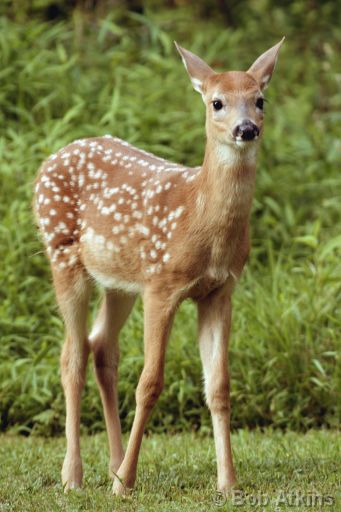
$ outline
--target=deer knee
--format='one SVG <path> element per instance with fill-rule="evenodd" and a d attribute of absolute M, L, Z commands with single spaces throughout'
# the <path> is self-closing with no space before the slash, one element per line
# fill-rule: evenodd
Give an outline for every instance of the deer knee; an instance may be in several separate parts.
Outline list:
<path fill-rule="evenodd" d="M 94 365 L 97 378 L 100 384 L 104 386 L 111 385 L 115 384 L 117 380 L 117 373 L 119 361 L 119 352 L 113 347 L 109 347 L 104 343 L 100 342 L 96 342 L 90 345 L 93 351 L 94 361 Z M 108 348 L 110 350 L 108 353 Z"/>
<path fill-rule="evenodd" d="M 93 353 L 94 359 L 94 364 L 96 368 L 106 367 L 111 369 L 116 372 L 118 367 L 119 361 L 119 352 L 116 345 L 109 347 L 106 343 L 102 342 L 91 343 L 91 348 Z"/>
<path fill-rule="evenodd" d="M 230 411 L 229 382 L 224 380 L 220 382 L 219 381 L 213 386 L 211 386 L 207 389 L 206 394 L 207 405 L 212 413 L 221 413 Z"/>
<path fill-rule="evenodd" d="M 136 401 L 138 405 L 144 408 L 149 409 L 153 408 L 161 393 L 163 388 L 163 378 L 157 378 L 154 376 L 150 376 L 142 373 L 139 383 L 136 390 Z"/>

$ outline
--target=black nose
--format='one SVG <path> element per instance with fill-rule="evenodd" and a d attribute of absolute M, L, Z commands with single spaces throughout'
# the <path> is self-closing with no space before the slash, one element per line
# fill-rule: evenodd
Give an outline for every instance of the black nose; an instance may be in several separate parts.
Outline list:
<path fill-rule="evenodd" d="M 259 135 L 259 130 L 257 126 L 253 123 L 250 121 L 243 121 L 243 122 L 235 127 L 233 131 L 233 136 L 236 138 L 240 138 L 243 140 L 248 141 L 252 140 Z"/>

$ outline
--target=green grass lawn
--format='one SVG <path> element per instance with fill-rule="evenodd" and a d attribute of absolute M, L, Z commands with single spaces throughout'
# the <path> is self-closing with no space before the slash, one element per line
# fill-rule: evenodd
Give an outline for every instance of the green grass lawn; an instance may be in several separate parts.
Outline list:
<path fill-rule="evenodd" d="M 63 438 L 18 437 L 7 435 L 0 437 L 0 511 L 51 511 L 58 510 L 77 511 L 82 510 L 111 511 L 168 511 L 261 510 L 267 511 L 298 510 L 341 510 L 341 442 L 340 433 L 333 431 L 311 431 L 305 434 L 275 432 L 270 430 L 264 432 L 240 430 L 233 435 L 233 447 L 240 488 L 244 493 L 244 497 L 236 496 L 227 502 L 215 492 L 215 458 L 213 441 L 210 437 L 191 434 L 184 434 L 171 436 L 154 434 L 144 440 L 139 467 L 137 487 L 132 496 L 125 498 L 114 498 L 111 494 L 111 484 L 107 476 L 107 448 L 105 434 L 83 437 L 84 489 L 64 496 L 60 478 L 60 470 L 64 453 L 65 443 Z M 295 494 L 301 503 L 289 502 Z M 308 499 L 315 500 L 315 506 L 309 506 Z M 253 500 L 258 500 L 257 506 L 252 504 Z M 247 505 L 239 504 L 242 498 Z M 279 500 L 277 510 L 275 500 Z"/>

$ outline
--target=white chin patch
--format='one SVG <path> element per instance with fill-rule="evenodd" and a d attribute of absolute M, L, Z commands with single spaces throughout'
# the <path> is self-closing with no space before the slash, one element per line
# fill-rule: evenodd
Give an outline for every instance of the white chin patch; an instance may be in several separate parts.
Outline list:
<path fill-rule="evenodd" d="M 237 146 L 241 147 L 245 147 L 253 145 L 250 143 L 257 141 L 258 137 L 257 135 L 254 139 L 250 140 L 243 140 L 243 139 L 239 137 L 235 139 L 235 142 Z"/>
<path fill-rule="evenodd" d="M 248 144 L 249 141 L 245 141 L 241 139 L 236 139 L 236 141 L 235 141 L 237 145 L 237 146 L 242 147 L 243 147 Z"/>

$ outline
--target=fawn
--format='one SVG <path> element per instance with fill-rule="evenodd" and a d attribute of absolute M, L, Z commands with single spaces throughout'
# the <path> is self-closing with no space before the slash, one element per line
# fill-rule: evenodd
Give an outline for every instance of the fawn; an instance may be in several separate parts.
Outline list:
<path fill-rule="evenodd" d="M 206 128 L 207 140 L 203 166 L 192 168 L 170 162 L 139 149 L 118 138 L 110 136 L 77 140 L 48 158 L 41 166 L 35 188 L 35 212 L 50 261 L 57 300 L 65 323 L 66 337 L 61 356 L 61 373 L 66 402 L 66 428 L 67 450 L 62 469 L 62 479 L 65 491 L 81 486 L 83 473 L 80 451 L 80 402 L 89 352 L 93 351 L 95 372 L 103 405 L 110 452 L 109 473 L 113 480 L 113 494 L 122 495 L 134 486 L 139 452 L 147 419 L 162 390 L 166 346 L 176 308 L 185 298 L 192 298 L 198 305 L 199 345 L 203 367 L 206 401 L 211 412 L 217 460 L 218 489 L 225 494 L 235 485 L 230 439 L 230 413 L 228 355 L 228 342 L 231 320 L 231 295 L 249 254 L 249 220 L 256 175 L 256 155 L 263 124 L 263 90 L 269 83 L 283 40 L 261 55 L 245 73 L 239 71 L 216 73 L 200 58 L 175 43 L 195 90 L 201 94 L 206 107 Z M 126 453 L 123 449 L 117 399 L 118 336 L 138 293 L 142 294 L 144 306 L 144 366 L 136 391 L 136 411 Z M 92 279 L 104 287 L 104 297 L 91 333 L 87 335 L 87 311 Z"/>

